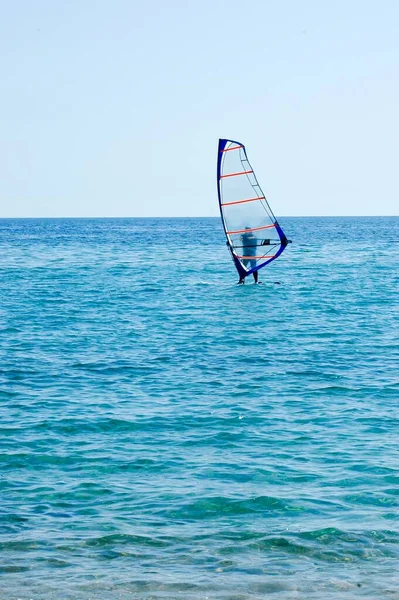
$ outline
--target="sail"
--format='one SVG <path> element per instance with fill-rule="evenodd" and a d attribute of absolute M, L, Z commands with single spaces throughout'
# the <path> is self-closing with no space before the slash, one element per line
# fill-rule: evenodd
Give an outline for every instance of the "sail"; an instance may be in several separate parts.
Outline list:
<path fill-rule="evenodd" d="M 244 144 L 236 141 L 224 139 L 219 139 L 217 170 L 217 181 L 219 202 L 222 220 L 229 248 L 234 262 L 241 279 L 262 268 L 277 258 L 284 250 L 288 241 L 282 229 L 276 219 L 257 180 L 254 172 L 248 160 Z"/>

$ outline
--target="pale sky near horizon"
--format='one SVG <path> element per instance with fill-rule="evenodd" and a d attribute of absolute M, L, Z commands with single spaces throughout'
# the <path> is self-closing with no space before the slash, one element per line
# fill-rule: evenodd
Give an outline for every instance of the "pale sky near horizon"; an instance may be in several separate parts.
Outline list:
<path fill-rule="evenodd" d="M 114 0 L 16 0 L 12 2 L 0 0 L 1 136 L 0 217 L 217 216 L 216 169 L 217 144 L 219 136 L 244 142 L 250 161 L 276 215 L 399 215 L 399 190 L 397 170 L 399 143 L 399 43 L 398 39 L 399 3 L 393 0 L 263 0 L 142 1 Z"/>

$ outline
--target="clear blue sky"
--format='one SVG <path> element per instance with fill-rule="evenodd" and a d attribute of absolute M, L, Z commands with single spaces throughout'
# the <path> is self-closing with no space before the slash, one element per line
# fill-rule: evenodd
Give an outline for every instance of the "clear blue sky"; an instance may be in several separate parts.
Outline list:
<path fill-rule="evenodd" d="M 218 212 L 215 179 L 217 140 L 219 136 L 245 142 L 250 160 L 276 215 L 398 215 L 399 93 L 399 3 L 395 0 L 253 0 L 141 1 L 124 0 L 3 0 L 0 5 L 1 127 L 0 216 L 216 216 Z"/>

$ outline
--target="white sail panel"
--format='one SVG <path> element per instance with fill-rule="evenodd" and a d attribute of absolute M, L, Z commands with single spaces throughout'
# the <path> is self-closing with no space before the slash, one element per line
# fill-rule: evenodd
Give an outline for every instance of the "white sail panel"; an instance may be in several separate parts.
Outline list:
<path fill-rule="evenodd" d="M 221 214 L 229 246 L 235 263 L 240 275 L 244 277 L 248 274 L 257 270 L 278 256 L 284 248 L 287 241 L 270 208 L 246 154 L 245 148 L 241 143 L 228 140 L 220 140 L 218 156 L 218 189 Z"/>

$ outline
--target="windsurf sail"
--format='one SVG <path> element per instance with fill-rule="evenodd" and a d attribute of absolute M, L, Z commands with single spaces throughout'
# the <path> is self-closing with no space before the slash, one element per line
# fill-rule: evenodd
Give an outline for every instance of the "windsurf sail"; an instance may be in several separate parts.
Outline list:
<path fill-rule="evenodd" d="M 242 279 L 267 265 L 280 256 L 289 242 L 281 227 L 277 221 L 258 182 L 254 172 L 248 160 L 245 147 L 242 143 L 233 140 L 219 139 L 217 170 L 217 177 L 218 195 L 222 221 L 227 239 L 227 243 L 239 275 Z"/>

